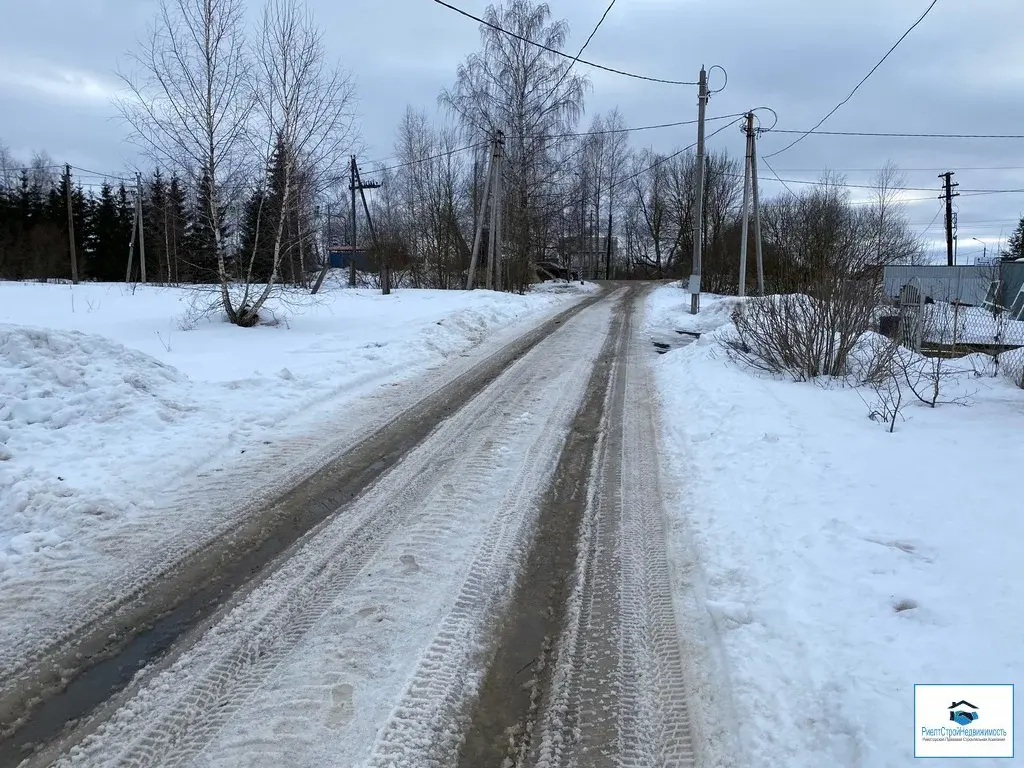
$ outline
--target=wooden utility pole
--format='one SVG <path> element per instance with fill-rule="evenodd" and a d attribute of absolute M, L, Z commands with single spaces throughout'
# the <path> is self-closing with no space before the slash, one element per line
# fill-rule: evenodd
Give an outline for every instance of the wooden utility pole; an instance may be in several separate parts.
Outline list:
<path fill-rule="evenodd" d="M 390 295 L 391 291 L 390 273 L 388 257 L 380 248 L 375 229 L 365 196 L 364 190 L 370 188 L 378 188 L 382 184 L 377 182 L 362 182 L 360 176 L 357 165 L 353 163 L 355 185 L 359 191 L 371 236 L 372 246 L 380 261 L 379 267 L 380 271 L 382 295 Z"/>
<path fill-rule="evenodd" d="M 74 225 L 71 180 L 71 168 L 67 163 L 65 175 L 65 191 L 67 203 L 69 246 L 71 264 L 72 284 L 78 284 L 79 280 Z"/>
<path fill-rule="evenodd" d="M 945 222 L 947 246 L 947 266 L 955 266 L 954 247 L 954 216 L 952 204 L 953 198 L 960 195 L 952 190 L 960 185 L 951 181 L 955 172 L 948 172 L 939 175 L 939 178 L 944 179 L 944 192 L 939 199 L 945 199 L 946 210 L 945 217 Z"/>
<path fill-rule="evenodd" d="M 691 314 L 698 314 L 700 305 L 702 254 L 704 181 L 705 117 L 708 95 L 706 70 L 702 66 L 699 76 L 698 124 L 698 133 L 696 155 L 696 200 L 693 231 L 694 243 L 693 263 L 689 286 L 691 297 Z"/>
<path fill-rule="evenodd" d="M 143 190 L 140 172 L 136 172 L 137 193 L 136 206 L 137 212 L 136 217 L 138 225 L 138 234 L 140 257 L 140 261 L 141 283 L 147 284 L 146 262 L 144 232 L 143 203 L 142 198 Z"/>
<path fill-rule="evenodd" d="M 350 168 L 351 184 L 351 228 L 352 236 L 350 257 L 349 286 L 354 288 L 356 284 L 356 272 L 355 257 L 357 245 L 356 205 L 355 196 L 356 190 L 360 193 L 368 221 L 368 225 L 371 231 L 373 247 L 377 249 L 376 235 L 370 217 L 369 211 L 363 190 L 368 189 L 375 189 L 381 186 L 381 182 L 362 181 L 359 172 L 356 157 L 352 155 Z M 383 254 L 377 253 L 382 260 L 381 268 L 382 288 L 385 283 L 387 288 L 384 292 L 385 296 L 390 293 L 390 278 L 389 267 Z"/>
<path fill-rule="evenodd" d="M 746 294 L 747 253 L 748 251 L 751 183 L 752 159 L 752 148 L 754 131 L 753 126 L 754 116 L 753 112 L 748 112 L 746 116 L 745 130 L 746 138 L 746 147 L 744 167 L 744 179 L 742 205 L 742 215 L 738 295 L 743 298 Z"/>
<path fill-rule="evenodd" d="M 492 178 L 496 164 L 497 146 L 496 142 L 492 136 L 490 147 L 491 151 L 486 174 L 474 239 L 470 263 L 467 275 L 466 290 L 473 290 L 475 286 L 475 275 L 477 267 L 484 225 L 489 199 Z"/>

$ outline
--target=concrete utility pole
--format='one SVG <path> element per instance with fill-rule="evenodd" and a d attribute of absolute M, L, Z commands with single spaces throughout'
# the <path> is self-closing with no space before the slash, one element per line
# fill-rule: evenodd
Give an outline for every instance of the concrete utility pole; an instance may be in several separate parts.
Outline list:
<path fill-rule="evenodd" d="M 588 268 L 591 279 L 597 279 L 596 259 L 597 241 L 594 224 L 594 212 L 592 209 L 589 214 L 589 222 L 590 230 L 589 234 L 588 261 Z"/>
<path fill-rule="evenodd" d="M 488 289 L 497 290 L 499 285 L 499 279 L 497 275 L 498 263 L 501 251 L 500 228 L 501 188 L 503 164 L 503 132 L 497 131 L 495 137 L 494 174 L 492 207 L 490 213 L 490 224 L 488 254 L 488 265 L 486 279 L 486 285 Z"/>
<path fill-rule="evenodd" d="M 959 193 L 954 193 L 953 188 L 960 186 L 952 181 L 953 172 L 947 172 L 939 175 L 939 178 L 944 179 L 944 192 L 939 199 L 945 199 L 946 208 L 945 221 L 947 248 L 947 266 L 955 266 L 954 245 L 954 217 L 952 203 L 954 197 L 959 196 Z"/>
<path fill-rule="evenodd" d="M 744 169 L 744 180 L 742 204 L 742 215 L 738 295 L 743 298 L 746 294 L 747 254 L 748 250 L 751 183 L 753 131 L 753 124 L 754 116 L 753 112 L 748 112 L 746 116 L 745 130 L 746 138 L 746 147 Z"/>
<path fill-rule="evenodd" d="M 349 287 L 353 289 L 356 285 L 355 251 L 357 242 L 356 231 L 356 223 L 357 219 L 356 206 L 356 158 L 353 154 L 350 159 L 350 185 L 351 201 L 350 244 Z"/>
<path fill-rule="evenodd" d="M 134 256 L 135 241 L 138 230 L 137 222 L 138 214 L 138 205 L 136 201 L 133 212 L 133 218 L 129 248 L 129 256 L 125 281 L 127 283 L 131 282 L 131 278 Z"/>
<path fill-rule="evenodd" d="M 692 273 L 690 279 L 689 290 L 691 294 L 691 314 L 698 314 L 700 305 L 701 259 L 702 255 L 704 179 L 705 120 L 706 106 L 708 100 L 707 77 L 706 70 L 702 67 L 699 77 L 698 130 L 696 161 L 697 168 L 696 191 L 696 201 L 694 219 L 694 249 Z"/>
<path fill-rule="evenodd" d="M 752 197 L 754 216 L 755 242 L 757 269 L 757 288 L 759 296 L 765 296 L 764 272 L 762 239 L 758 181 L 757 158 L 756 144 L 757 132 L 755 131 L 751 140 L 751 169 Z"/>
<path fill-rule="evenodd" d="M 72 280 L 72 284 L 78 284 L 79 279 L 74 227 L 70 164 L 66 165 L 65 182 L 65 191 L 67 202 L 68 227 Z"/>
<path fill-rule="evenodd" d="M 137 192 L 137 213 L 140 262 L 141 282 L 145 285 L 147 282 L 144 231 L 143 204 L 142 198 L 143 190 L 141 176 L 141 172 L 136 172 Z"/>
<path fill-rule="evenodd" d="M 466 290 L 473 290 L 475 286 L 475 275 L 477 267 L 484 225 L 489 199 L 491 183 L 496 165 L 497 143 L 492 136 L 490 148 L 490 154 L 476 228 L 467 279 Z"/>
<path fill-rule="evenodd" d="M 580 284 L 583 285 L 585 281 L 584 268 L 585 259 L 584 250 L 585 224 L 586 214 L 586 199 L 585 184 L 582 176 L 580 177 L 581 189 L 581 212 L 579 236 L 579 272 Z"/>
<path fill-rule="evenodd" d="M 494 288 L 499 291 L 503 290 L 503 271 L 505 263 L 503 256 L 503 200 L 504 186 L 503 181 L 504 159 L 504 134 L 501 130 L 497 131 L 498 159 L 495 182 L 496 229 L 495 244 L 495 273 Z"/>
<path fill-rule="evenodd" d="M 613 218 L 611 200 L 609 202 L 608 223 L 606 241 L 606 267 L 605 274 L 606 280 L 612 280 L 611 252 L 612 232 Z"/>

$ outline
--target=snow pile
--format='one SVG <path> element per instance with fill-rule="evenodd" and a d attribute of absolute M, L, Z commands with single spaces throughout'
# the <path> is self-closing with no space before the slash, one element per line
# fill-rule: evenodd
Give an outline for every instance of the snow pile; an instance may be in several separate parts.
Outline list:
<path fill-rule="evenodd" d="M 404 382 L 529 317 L 538 320 L 564 308 L 575 297 L 537 294 L 518 296 L 488 292 L 399 291 L 387 298 L 369 290 L 331 291 L 319 297 L 271 302 L 265 315 L 277 324 L 241 330 L 214 317 L 200 320 L 190 332 L 178 330 L 196 295 L 181 289 L 95 284 L 69 286 L 0 282 L 0 583 L 15 578 L 26 585 L 38 568 L 51 569 L 54 560 L 88 558 L 104 537 L 151 534 L 132 514 L 151 507 L 162 493 L 193 483 L 200 465 L 210 471 L 252 449 L 318 430 L 317 415 L 330 414 L 386 383 Z M 189 528 L 184 510 L 180 519 L 159 524 Z M 263 480 L 271 480 L 276 464 L 269 460 Z"/>
<path fill-rule="evenodd" d="M 673 283 L 657 290 L 649 296 L 647 312 L 647 324 L 649 328 L 669 328 L 695 335 L 712 331 L 731 322 L 732 313 L 746 300 L 736 297 L 702 294 L 700 298 L 700 311 L 695 315 L 690 314 L 691 293 L 680 287 L 680 283 Z"/>
<path fill-rule="evenodd" d="M 710 626 L 708 646 L 722 650 L 718 685 L 731 693 L 742 764 L 816 768 L 827 765 L 905 766 L 913 760 L 913 683 L 1009 683 L 1024 677 L 1024 655 L 1018 638 L 1024 635 L 1024 579 L 1019 579 L 1019 543 L 1024 537 L 1018 465 L 1024 424 L 1024 394 L 1001 378 L 963 376 L 945 381 L 947 399 L 969 395 L 973 407 L 947 405 L 932 409 L 912 400 L 892 435 L 867 417 L 870 390 L 760 377 L 731 361 L 720 340 L 731 332 L 727 325 L 686 347 L 654 360 L 664 410 L 665 471 L 681 490 L 670 502 L 670 535 L 681 611 L 698 595 L 705 613 L 692 619 Z M 687 321 L 678 290 L 667 286 L 652 294 L 648 320 L 652 331 Z M 709 318 L 721 308 L 704 298 Z"/>

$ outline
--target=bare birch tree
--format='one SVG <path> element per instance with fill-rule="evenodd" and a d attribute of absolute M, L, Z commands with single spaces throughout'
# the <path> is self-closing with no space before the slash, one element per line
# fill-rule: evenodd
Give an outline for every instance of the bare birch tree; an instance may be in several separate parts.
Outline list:
<path fill-rule="evenodd" d="M 915 234 L 910 224 L 905 204 L 900 201 L 900 193 L 906 185 L 906 177 L 891 159 L 878 171 L 873 180 L 874 188 L 872 198 L 864 213 L 864 225 L 873 242 L 874 261 L 875 265 L 894 264 L 918 265 L 926 262 L 923 244 L 920 237 Z"/>
<path fill-rule="evenodd" d="M 354 106 L 354 89 L 348 72 L 327 68 L 322 32 L 307 7 L 299 0 L 270 0 L 264 8 L 254 55 L 256 74 L 254 83 L 255 113 L 259 118 L 263 139 L 264 156 L 267 161 L 275 150 L 281 152 L 278 197 L 269 211 L 259 210 L 259 216 L 270 214 L 272 266 L 269 279 L 258 286 L 253 283 L 253 270 L 259 245 L 253 247 L 240 289 L 239 308 L 246 325 L 256 322 L 260 309 L 272 293 L 284 255 L 285 237 L 303 253 L 304 241 L 312 236 L 315 228 L 302 223 L 308 221 L 308 203 L 332 177 L 324 178 L 336 167 L 353 140 Z M 257 224 L 257 233 L 265 230 Z"/>
<path fill-rule="evenodd" d="M 203 212 L 208 215 L 207 227 L 212 234 L 221 302 L 230 321 L 240 325 L 251 324 L 251 315 L 235 308 L 230 291 L 223 232 L 224 191 L 231 183 L 244 158 L 245 142 L 254 101 L 243 33 L 243 0 L 159 0 L 157 18 L 139 52 L 132 57 L 139 71 L 121 75 L 131 94 L 117 103 L 122 114 L 133 129 L 133 138 L 150 151 L 157 161 L 188 172 L 194 187 L 206 189 Z"/>
<path fill-rule="evenodd" d="M 467 136 L 483 141 L 499 130 L 506 132 L 503 195 L 504 210 L 503 227 L 510 270 L 510 287 L 521 288 L 531 277 L 530 263 L 542 257 L 557 209 L 550 204 L 549 185 L 556 169 L 559 144 L 554 138 L 573 130 L 582 112 L 584 94 L 589 82 L 570 67 L 570 61 L 482 24 L 481 29 L 482 50 L 470 55 L 458 69 L 454 87 L 441 93 L 440 102 L 460 121 Z M 564 49 L 569 26 L 563 21 L 552 21 L 549 5 L 528 0 L 509 0 L 499 6 L 489 5 L 483 15 L 486 22 L 551 49 Z"/>

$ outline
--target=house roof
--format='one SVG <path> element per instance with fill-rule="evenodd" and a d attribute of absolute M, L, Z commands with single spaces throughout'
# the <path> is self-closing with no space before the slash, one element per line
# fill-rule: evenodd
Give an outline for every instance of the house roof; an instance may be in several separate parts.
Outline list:
<path fill-rule="evenodd" d="M 958 701 L 960 702 L 955 702 L 948 707 L 948 709 L 953 709 L 962 705 L 974 709 L 979 709 L 974 705 L 964 700 Z"/>

